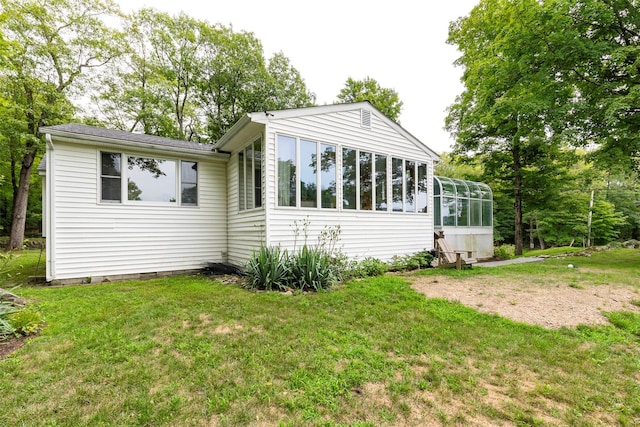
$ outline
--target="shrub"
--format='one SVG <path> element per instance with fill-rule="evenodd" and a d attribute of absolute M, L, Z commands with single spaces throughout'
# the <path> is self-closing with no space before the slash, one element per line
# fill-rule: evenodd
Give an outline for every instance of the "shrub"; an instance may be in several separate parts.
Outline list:
<path fill-rule="evenodd" d="M 384 274 L 388 271 L 389 267 L 387 264 L 376 258 L 368 257 L 355 264 L 354 269 L 355 275 L 359 277 L 366 277 L 379 276 Z"/>
<path fill-rule="evenodd" d="M 289 256 L 286 250 L 282 251 L 279 247 L 261 247 L 259 251 L 255 252 L 246 265 L 245 272 L 249 286 L 254 289 L 267 290 L 287 290 L 291 281 L 291 273 L 289 260 Z"/>
<path fill-rule="evenodd" d="M 494 247 L 494 257 L 504 259 L 510 259 L 515 257 L 515 246 L 513 245 L 500 245 L 502 246 Z"/>
<path fill-rule="evenodd" d="M 30 308 L 26 308 L 8 315 L 8 319 L 16 334 L 25 335 L 30 335 L 38 332 L 44 323 L 44 318 L 40 312 Z"/>
<path fill-rule="evenodd" d="M 332 262 L 331 257 L 323 250 L 319 248 L 304 245 L 301 250 L 290 258 L 290 267 L 292 279 L 291 285 L 295 288 L 301 290 L 310 290 L 317 291 L 328 288 L 338 281 L 339 274 Z"/>
<path fill-rule="evenodd" d="M 395 256 L 392 260 L 389 269 L 392 271 L 407 271 L 425 268 L 432 268 L 431 263 L 435 257 L 428 251 L 424 250 L 414 254 L 402 256 Z"/>

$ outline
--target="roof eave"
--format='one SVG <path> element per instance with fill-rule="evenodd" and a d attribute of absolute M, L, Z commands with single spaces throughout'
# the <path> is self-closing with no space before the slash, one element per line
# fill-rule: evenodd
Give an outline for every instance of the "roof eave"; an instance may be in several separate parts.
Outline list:
<path fill-rule="evenodd" d="M 185 153 L 215 158 L 226 159 L 230 157 L 228 153 L 220 153 L 215 151 L 215 146 L 211 144 L 211 150 L 202 150 L 185 147 L 174 147 L 160 144 L 146 143 L 122 139 L 105 137 L 52 129 L 44 129 L 44 133 L 59 138 L 64 138 L 72 142 L 79 142 L 86 143 L 90 142 L 96 144 L 107 144 L 117 146 L 156 150 L 164 152 Z"/>

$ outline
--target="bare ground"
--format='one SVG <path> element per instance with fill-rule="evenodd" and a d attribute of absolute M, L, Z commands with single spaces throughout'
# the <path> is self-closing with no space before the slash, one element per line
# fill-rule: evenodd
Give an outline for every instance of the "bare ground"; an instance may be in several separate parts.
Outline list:
<path fill-rule="evenodd" d="M 618 285 L 593 285 L 583 284 L 573 287 L 565 283 L 540 283 L 536 277 L 506 278 L 477 276 L 464 279 L 438 275 L 434 276 L 410 277 L 414 289 L 429 298 L 442 298 L 458 302 L 482 312 L 497 314 L 515 321 L 538 325 L 549 328 L 574 327 L 578 325 L 590 325 L 607 324 L 608 321 L 602 312 L 623 311 L 639 312 L 640 308 L 631 302 L 640 300 L 640 295 L 637 289 Z"/>

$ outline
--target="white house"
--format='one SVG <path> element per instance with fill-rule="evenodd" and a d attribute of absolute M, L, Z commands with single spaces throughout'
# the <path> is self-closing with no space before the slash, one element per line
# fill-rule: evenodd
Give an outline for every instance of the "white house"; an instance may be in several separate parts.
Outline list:
<path fill-rule="evenodd" d="M 324 227 L 340 226 L 340 244 L 347 255 L 358 258 L 370 256 L 389 261 L 393 256 L 413 253 L 434 247 L 433 165 L 438 155 L 367 102 L 248 113 L 214 145 L 194 143 L 75 124 L 42 127 L 48 144 L 41 172 L 44 178 L 44 228 L 47 239 L 47 280 L 60 282 L 84 280 L 99 281 L 106 277 L 128 277 L 197 269 L 210 262 L 221 262 L 241 266 L 260 245 L 293 248 L 296 243 L 295 226 L 307 222 L 308 242 L 314 243 Z"/>

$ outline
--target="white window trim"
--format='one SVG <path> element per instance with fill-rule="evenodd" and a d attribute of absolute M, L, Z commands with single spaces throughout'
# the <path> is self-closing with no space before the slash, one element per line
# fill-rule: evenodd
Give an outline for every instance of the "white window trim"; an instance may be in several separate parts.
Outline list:
<path fill-rule="evenodd" d="M 200 204 L 200 167 L 196 176 L 197 196 L 196 203 L 183 205 L 182 202 L 181 185 L 182 177 L 182 163 L 183 161 L 201 164 L 198 160 L 191 160 L 175 158 L 159 157 L 147 154 L 139 154 L 135 152 L 125 152 L 118 150 L 111 150 L 107 148 L 97 150 L 97 171 L 96 202 L 98 205 L 113 206 L 143 206 L 162 207 L 192 209 L 199 208 Z M 128 200 L 128 161 L 129 157 L 138 157 L 159 160 L 174 161 L 176 166 L 176 175 L 175 186 L 176 202 L 140 201 Z M 121 167 L 120 176 L 121 182 L 120 193 L 121 197 L 120 201 L 102 200 L 102 153 L 113 153 L 120 154 L 121 158 Z"/>

